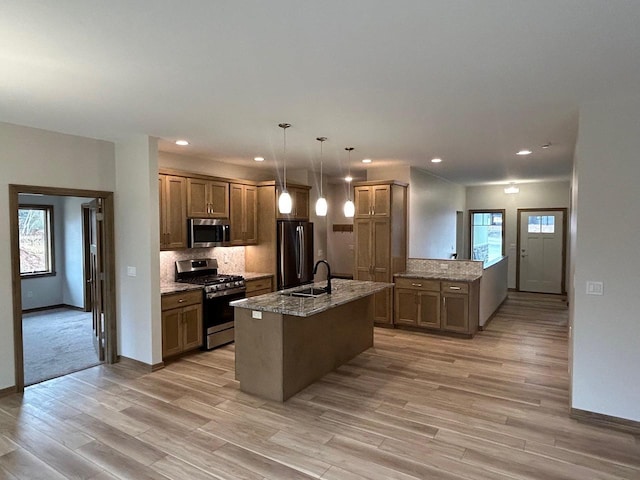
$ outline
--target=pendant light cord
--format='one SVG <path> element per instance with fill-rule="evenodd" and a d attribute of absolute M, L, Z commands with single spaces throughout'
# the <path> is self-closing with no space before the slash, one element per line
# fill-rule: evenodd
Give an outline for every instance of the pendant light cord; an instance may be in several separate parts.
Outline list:
<path fill-rule="evenodd" d="M 323 180 L 322 182 L 323 176 L 323 142 L 327 140 L 327 137 L 317 137 L 316 140 L 320 142 L 320 158 L 321 162 L 320 189 L 320 198 L 323 198 Z"/>
<path fill-rule="evenodd" d="M 286 162 L 287 158 L 286 149 L 286 129 L 292 126 L 290 125 L 292 124 L 285 123 L 281 123 L 280 122 L 279 127 L 283 129 L 283 137 L 284 141 L 283 144 L 283 148 L 284 178 L 284 186 L 283 191 L 287 192 L 286 191 Z"/>
<path fill-rule="evenodd" d="M 351 178 L 350 171 L 350 161 L 351 151 L 354 150 L 354 147 L 347 147 L 344 149 L 348 151 L 348 177 Z M 351 180 L 347 183 L 349 184 L 348 189 L 348 201 L 350 201 L 351 181 Z"/>

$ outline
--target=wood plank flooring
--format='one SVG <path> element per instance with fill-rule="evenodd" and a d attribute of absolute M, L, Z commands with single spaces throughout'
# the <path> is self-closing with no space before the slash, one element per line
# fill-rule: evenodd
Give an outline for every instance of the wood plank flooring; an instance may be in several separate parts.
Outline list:
<path fill-rule="evenodd" d="M 328 480 L 495 479 L 640 479 L 640 439 L 628 433 L 582 423 L 568 418 L 567 312 L 562 297 L 512 293 L 488 328 L 470 340 L 377 328 L 374 347 L 283 404 L 263 400 L 241 393 L 234 378 L 234 346 L 185 357 L 154 373 L 142 373 L 126 365 L 100 366 L 30 387 L 23 394 L 0 398 L 0 479 L 263 479 L 297 479 L 320 478 Z"/>

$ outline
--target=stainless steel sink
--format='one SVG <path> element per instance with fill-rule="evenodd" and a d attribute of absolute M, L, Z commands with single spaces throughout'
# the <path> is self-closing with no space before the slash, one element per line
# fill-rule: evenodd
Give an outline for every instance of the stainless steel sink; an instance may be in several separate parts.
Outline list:
<path fill-rule="evenodd" d="M 303 289 L 291 292 L 284 292 L 280 294 L 286 296 L 303 297 L 311 297 L 313 298 L 318 297 L 327 293 L 325 289 L 321 288 L 308 287 Z"/>

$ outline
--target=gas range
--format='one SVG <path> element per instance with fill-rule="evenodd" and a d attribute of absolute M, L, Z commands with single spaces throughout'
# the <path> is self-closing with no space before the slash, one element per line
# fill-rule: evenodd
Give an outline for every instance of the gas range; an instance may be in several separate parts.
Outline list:
<path fill-rule="evenodd" d="M 242 276 L 234 275 L 218 274 L 217 271 L 218 264 L 216 259 L 198 259 L 192 260 L 176 261 L 176 281 L 204 286 L 205 299 L 213 298 L 243 292 L 245 291 L 245 281 Z"/>

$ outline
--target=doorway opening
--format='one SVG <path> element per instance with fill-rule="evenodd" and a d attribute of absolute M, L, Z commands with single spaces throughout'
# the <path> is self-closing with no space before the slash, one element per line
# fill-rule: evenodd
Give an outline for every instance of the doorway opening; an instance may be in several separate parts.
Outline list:
<path fill-rule="evenodd" d="M 567 235 L 566 231 L 567 213 L 567 208 L 545 208 L 541 209 L 518 209 L 516 280 L 516 286 L 518 290 L 527 292 L 542 293 L 565 294 L 566 260 L 566 249 Z"/>
<path fill-rule="evenodd" d="M 10 185 L 10 222 L 13 288 L 14 344 L 16 372 L 16 390 L 23 391 L 26 386 L 96 365 L 103 362 L 115 363 L 116 356 L 113 218 L 113 193 L 107 192 L 30 186 Z"/>

